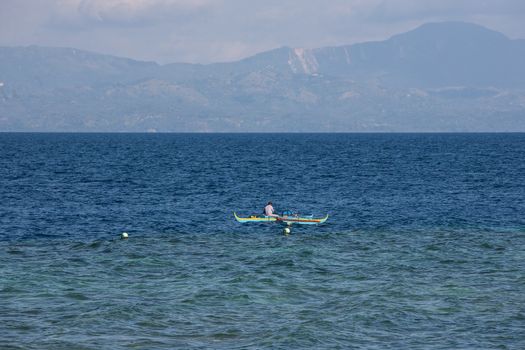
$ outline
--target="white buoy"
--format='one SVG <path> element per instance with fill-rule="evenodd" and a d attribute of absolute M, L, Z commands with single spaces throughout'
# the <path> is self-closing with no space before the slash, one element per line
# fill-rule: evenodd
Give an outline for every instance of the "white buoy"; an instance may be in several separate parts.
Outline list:
<path fill-rule="evenodd" d="M 121 235 L 122 240 L 123 239 L 127 239 L 128 237 L 128 233 L 127 232 L 123 232 Z"/>
<path fill-rule="evenodd" d="M 286 234 L 290 234 L 291 230 L 289 227 L 285 227 L 283 231 L 285 235 Z"/>

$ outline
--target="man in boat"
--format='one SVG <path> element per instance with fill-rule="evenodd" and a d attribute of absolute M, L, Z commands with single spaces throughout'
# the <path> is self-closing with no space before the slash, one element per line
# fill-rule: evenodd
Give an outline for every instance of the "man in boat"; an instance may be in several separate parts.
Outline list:
<path fill-rule="evenodd" d="M 264 214 L 269 217 L 275 217 L 279 218 L 279 215 L 275 214 L 275 211 L 272 205 L 272 204 L 271 200 L 265 207 L 264 210 Z"/>

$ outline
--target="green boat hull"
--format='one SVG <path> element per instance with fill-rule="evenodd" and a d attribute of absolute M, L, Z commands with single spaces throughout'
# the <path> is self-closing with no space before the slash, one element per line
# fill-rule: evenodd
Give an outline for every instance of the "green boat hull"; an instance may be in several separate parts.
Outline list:
<path fill-rule="evenodd" d="M 301 217 L 289 216 L 276 217 L 260 216 L 240 217 L 234 212 L 235 219 L 240 223 L 255 222 L 281 222 L 289 225 L 293 224 L 312 225 L 324 223 L 328 219 L 328 215 L 322 218 Z"/>

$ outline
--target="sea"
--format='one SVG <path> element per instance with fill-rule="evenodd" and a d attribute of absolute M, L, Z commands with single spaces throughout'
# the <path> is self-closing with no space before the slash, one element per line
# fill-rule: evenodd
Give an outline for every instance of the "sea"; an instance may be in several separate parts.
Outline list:
<path fill-rule="evenodd" d="M 192 134 L 0 133 L 0 349 L 459 349 L 525 349 L 525 133 L 478 134 Z M 277 210 L 329 218 L 323 225 L 292 225 L 290 234 L 285 234 L 281 223 L 238 223 L 232 215 L 260 215 L 269 200 Z"/>

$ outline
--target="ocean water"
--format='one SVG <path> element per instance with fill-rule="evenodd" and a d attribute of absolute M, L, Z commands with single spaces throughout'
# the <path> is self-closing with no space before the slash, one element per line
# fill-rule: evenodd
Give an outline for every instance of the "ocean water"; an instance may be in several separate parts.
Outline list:
<path fill-rule="evenodd" d="M 0 349 L 489 349 L 525 349 L 525 134 L 18 134 L 0 133 Z M 323 226 L 292 227 L 292 234 L 285 236 L 277 223 L 241 224 L 233 220 L 233 210 L 242 215 L 258 214 L 270 199 L 278 211 L 289 209 L 314 216 L 331 215 Z M 130 233 L 128 241 L 119 239 L 123 231 Z"/>

